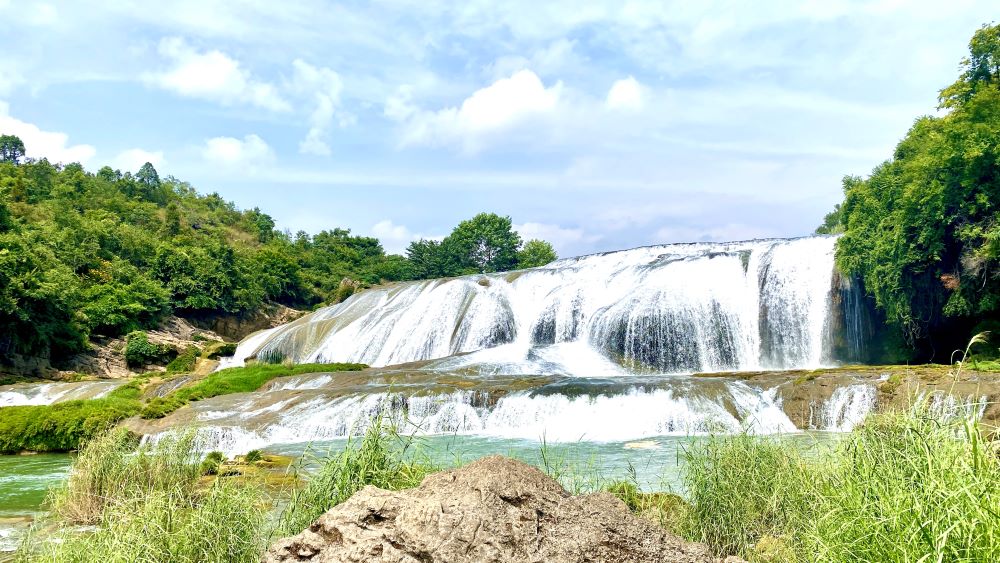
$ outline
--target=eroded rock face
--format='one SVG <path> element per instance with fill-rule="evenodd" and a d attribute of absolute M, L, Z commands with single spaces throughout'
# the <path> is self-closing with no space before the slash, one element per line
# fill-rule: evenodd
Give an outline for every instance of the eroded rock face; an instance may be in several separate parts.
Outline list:
<path fill-rule="evenodd" d="M 344 503 L 328 511 L 301 534 L 277 541 L 263 558 L 268 563 L 299 561 L 328 562 L 598 562 L 697 562 L 714 560 L 704 545 L 685 542 L 652 523 L 633 516 L 619 499 L 608 493 L 573 496 L 541 471 L 524 463 L 500 456 L 489 456 L 456 470 L 429 475 L 417 489 L 394 492 L 368 486 Z"/>

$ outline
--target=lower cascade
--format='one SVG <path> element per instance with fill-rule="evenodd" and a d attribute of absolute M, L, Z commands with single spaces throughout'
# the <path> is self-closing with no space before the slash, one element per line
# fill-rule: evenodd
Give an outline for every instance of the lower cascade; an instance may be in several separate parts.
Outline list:
<path fill-rule="evenodd" d="M 860 325 L 855 301 L 832 298 L 840 290 L 833 262 L 835 237 L 807 237 L 788 240 L 767 240 L 731 243 L 665 245 L 560 260 L 546 266 L 523 271 L 404 283 L 366 290 L 337 305 L 323 308 L 299 320 L 249 337 L 222 367 L 241 365 L 247 357 L 264 361 L 321 362 L 359 362 L 377 367 L 433 359 L 451 359 L 449 367 L 493 373 L 567 374 L 579 377 L 810 368 L 856 359 L 833 344 L 837 341 L 859 344 L 860 339 L 838 333 Z"/>
<path fill-rule="evenodd" d="M 408 435 L 458 435 L 502 439 L 561 442 L 622 442 L 659 436 L 683 436 L 714 433 L 788 434 L 808 430 L 845 431 L 862 420 L 874 406 L 874 384 L 862 383 L 839 387 L 830 397 L 808 405 L 810 410 L 821 415 L 804 418 L 797 425 L 785 411 L 782 395 L 792 384 L 764 388 L 738 380 L 708 380 L 663 381 L 644 386 L 596 386 L 581 380 L 580 385 L 563 381 L 522 391 L 510 391 L 501 387 L 483 391 L 444 390 L 428 384 L 418 391 L 377 388 L 370 392 L 342 391 L 335 386 L 336 374 L 311 374 L 277 379 L 254 395 L 225 396 L 194 403 L 185 412 L 183 422 L 199 426 L 202 449 L 238 453 L 272 445 L 331 441 L 364 434 L 373 420 L 379 419 Z"/>

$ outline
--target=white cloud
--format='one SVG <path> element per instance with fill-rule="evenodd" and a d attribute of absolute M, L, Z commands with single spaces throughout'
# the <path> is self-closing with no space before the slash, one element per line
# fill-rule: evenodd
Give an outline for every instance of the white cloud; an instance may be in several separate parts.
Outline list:
<path fill-rule="evenodd" d="M 386 252 L 390 254 L 403 254 L 411 242 L 419 239 L 436 240 L 442 240 L 443 236 L 432 236 L 415 233 L 404 225 L 395 225 L 392 220 L 386 219 L 375 224 L 371 230 L 372 234 L 380 240 Z"/>
<path fill-rule="evenodd" d="M 587 234 L 582 228 L 567 228 L 553 224 L 529 222 L 513 226 L 525 242 L 532 239 L 540 239 L 551 243 L 560 256 L 566 255 L 567 250 L 578 248 L 583 243 L 593 243 L 600 239 L 600 235 Z"/>
<path fill-rule="evenodd" d="M 654 234 L 654 244 L 685 242 L 719 242 L 745 240 L 774 237 L 779 235 L 774 230 L 769 228 L 741 223 L 730 223 L 721 225 L 696 227 L 692 226 L 667 226 L 659 228 Z"/>
<path fill-rule="evenodd" d="M 13 117 L 9 113 L 9 104 L 0 101 L 0 134 L 8 134 L 18 136 L 25 144 L 26 156 L 33 158 L 46 158 L 55 163 L 67 163 L 78 162 L 85 165 L 96 155 L 96 150 L 93 146 L 85 144 L 68 145 L 68 134 L 60 132 L 43 131 L 36 125 L 24 122 Z"/>
<path fill-rule="evenodd" d="M 559 102 L 563 86 L 561 81 L 546 89 L 539 76 L 529 70 L 523 70 L 515 73 L 475 92 L 463 101 L 460 107 L 451 107 L 435 111 L 412 111 L 405 125 L 403 144 L 445 144 L 451 142 L 461 142 L 467 150 L 473 150 L 481 135 L 507 128 L 535 116 L 553 111 Z M 387 114 L 406 115 L 396 100 L 390 98 L 386 108 Z"/>
<path fill-rule="evenodd" d="M 199 52 L 179 37 L 164 38 L 159 45 L 159 54 L 172 62 L 172 68 L 163 72 L 142 74 L 143 81 L 174 92 L 182 96 L 204 99 L 228 105 L 247 104 L 273 111 L 289 111 L 291 107 L 273 85 L 256 79 L 234 59 L 219 50 Z"/>
<path fill-rule="evenodd" d="M 164 155 L 162 151 L 156 151 L 152 152 L 137 148 L 133 148 L 120 152 L 110 163 L 110 167 L 124 171 L 135 172 L 147 162 L 158 168 L 165 163 Z"/>
<path fill-rule="evenodd" d="M 298 93 L 311 96 L 315 102 L 315 107 L 309 117 L 309 129 L 305 138 L 299 145 L 299 149 L 302 153 L 326 156 L 331 153 L 327 140 L 334 118 L 339 116 L 339 125 L 344 127 L 353 121 L 353 117 L 340 111 L 343 83 L 338 73 L 331 69 L 323 67 L 316 67 L 297 58 L 293 63 L 294 73 L 291 88 Z"/>
<path fill-rule="evenodd" d="M 217 137 L 206 140 L 205 144 L 202 150 L 202 156 L 208 160 L 220 164 L 232 166 L 247 166 L 253 169 L 256 165 L 270 162 L 274 160 L 274 153 L 264 140 L 254 134 L 248 134 L 242 139 L 231 137 Z"/>
<path fill-rule="evenodd" d="M 606 100 L 607 107 L 614 110 L 626 110 L 635 111 L 642 108 L 644 101 L 644 88 L 633 76 L 628 77 L 614 82 L 607 95 Z"/>

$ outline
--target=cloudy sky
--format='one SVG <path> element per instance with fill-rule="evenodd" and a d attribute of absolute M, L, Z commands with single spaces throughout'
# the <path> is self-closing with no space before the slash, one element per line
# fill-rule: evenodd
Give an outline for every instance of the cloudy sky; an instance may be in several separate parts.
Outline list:
<path fill-rule="evenodd" d="M 443 236 L 460 220 L 484 210 L 510 215 L 524 236 L 546 238 L 566 255 L 669 242 L 807 235 L 840 197 L 840 177 L 865 173 L 886 157 L 917 115 L 933 113 L 938 89 L 953 81 L 973 30 L 997 16 L 995 0 L 935 2 L 821 0 L 798 2 L 481 1 L 387 0 L 348 3 L 196 0 L 174 2 L 110 1 L 97 3 L 0 0 L 0 132 L 21 135 L 31 156 L 135 171 L 147 159 L 162 173 L 189 181 L 202 192 L 217 191 L 243 208 L 258 206 L 275 217 L 281 228 L 314 232 L 339 226 L 380 237 L 389 251 L 401 251 L 411 238 Z"/>

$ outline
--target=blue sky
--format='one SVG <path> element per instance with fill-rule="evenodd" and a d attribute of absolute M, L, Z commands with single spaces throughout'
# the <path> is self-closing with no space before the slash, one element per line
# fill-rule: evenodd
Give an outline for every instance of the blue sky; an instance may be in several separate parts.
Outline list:
<path fill-rule="evenodd" d="M 446 235 L 457 222 L 483 210 L 510 215 L 525 238 L 545 237 L 564 256 L 667 242 L 803 235 L 810 232 L 841 195 L 840 180 L 844 174 L 864 174 L 887 156 L 916 116 L 934 112 L 937 90 L 953 81 L 973 31 L 997 16 L 995 2 L 816 1 L 800 2 L 524 2 L 404 0 L 334 3 L 306 0 L 292 3 L 216 1 L 67 3 L 0 0 L 0 132 L 21 135 L 31 156 L 135 171 L 146 160 L 204 192 L 217 191 L 243 208 L 257 206 L 273 215 L 281 228 L 313 232 L 337 226 L 380 237 L 388 251 L 401 251 L 412 238 Z"/>

